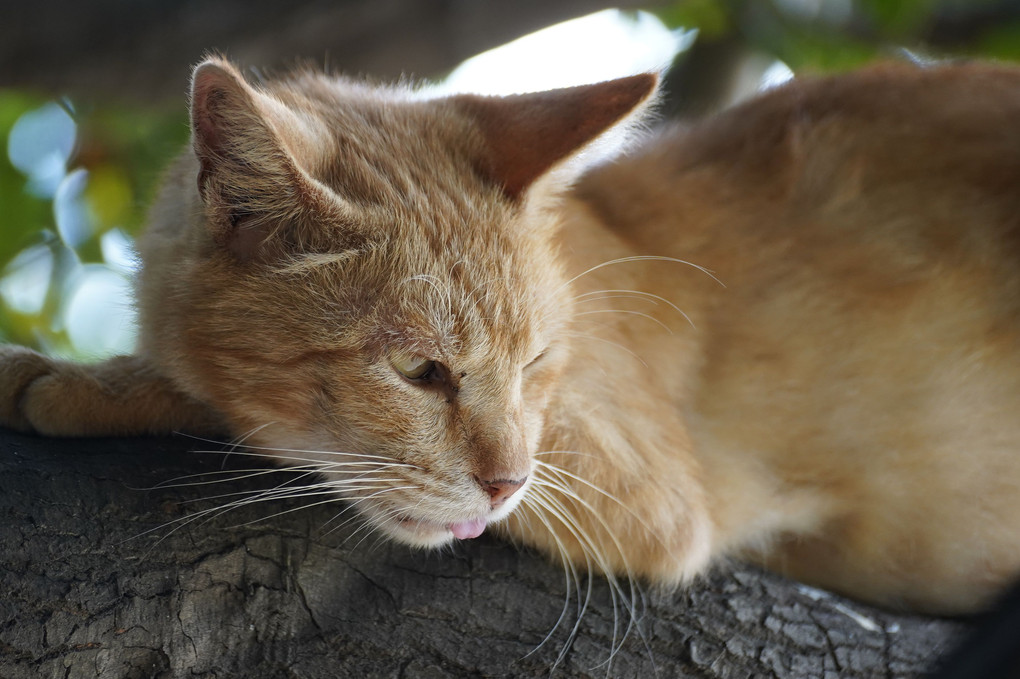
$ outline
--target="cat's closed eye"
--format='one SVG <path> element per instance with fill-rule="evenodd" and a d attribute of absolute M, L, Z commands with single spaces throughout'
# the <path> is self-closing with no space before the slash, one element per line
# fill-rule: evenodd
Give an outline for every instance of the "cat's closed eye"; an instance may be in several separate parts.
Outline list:
<path fill-rule="evenodd" d="M 413 380 L 424 380 L 429 378 L 435 371 L 436 365 L 435 361 L 418 356 L 410 355 L 395 355 L 390 359 L 395 370 L 408 379 Z"/>
<path fill-rule="evenodd" d="M 548 347 L 541 351 L 536 355 L 525 365 L 525 370 L 532 368 L 537 364 L 541 362 L 544 357 L 546 356 L 549 351 Z"/>

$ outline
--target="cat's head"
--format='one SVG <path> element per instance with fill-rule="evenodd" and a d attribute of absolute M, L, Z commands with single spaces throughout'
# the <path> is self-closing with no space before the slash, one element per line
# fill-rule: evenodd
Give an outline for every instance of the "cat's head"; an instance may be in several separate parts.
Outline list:
<path fill-rule="evenodd" d="M 646 74 L 589 86 L 503 98 L 462 95 L 436 99 L 398 89 L 375 88 L 306 71 L 253 87 L 227 62 L 213 58 L 195 69 L 192 93 L 193 152 L 191 189 L 196 215 L 180 261 L 145 264 L 168 268 L 167 304 L 186 309 L 177 331 L 184 347 L 171 361 L 190 388 L 224 413 L 246 443 L 271 448 L 279 461 L 318 470 L 319 491 L 347 497 L 370 523 L 406 543 L 429 546 L 480 533 L 486 525 L 507 515 L 527 490 L 543 426 L 543 415 L 569 353 L 570 288 L 557 258 L 557 196 L 575 175 L 579 156 L 614 129 L 624 128 L 654 93 L 656 77 Z"/>

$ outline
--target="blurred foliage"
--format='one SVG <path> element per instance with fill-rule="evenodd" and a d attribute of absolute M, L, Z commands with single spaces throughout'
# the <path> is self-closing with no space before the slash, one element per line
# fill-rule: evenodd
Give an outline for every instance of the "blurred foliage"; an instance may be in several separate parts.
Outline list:
<path fill-rule="evenodd" d="M 28 238 L 46 226 L 49 221 L 49 203 L 45 200 L 33 198 L 23 190 L 27 179 L 11 164 L 5 153 L 0 166 L 0 206 L 2 206 L 3 236 L 0 240 L 0 265 L 6 265 L 24 246 Z M 14 124 L 25 112 L 42 105 L 43 101 L 21 93 L 0 91 L 0 132 L 5 140 Z"/>
<path fill-rule="evenodd" d="M 0 138 L 5 152 L 0 155 L 0 270 L 10 286 L 28 286 L 14 275 L 27 266 L 41 268 L 42 260 L 52 261 L 41 307 L 27 309 L 0 296 L 0 340 L 34 347 L 56 354 L 80 354 L 69 338 L 66 325 L 66 305 L 74 286 L 81 283 L 81 273 L 106 262 L 101 239 L 115 228 L 132 237 L 140 228 L 162 166 L 186 143 L 188 132 L 183 108 L 173 111 L 153 111 L 110 109 L 97 104 L 79 108 L 67 101 L 59 103 L 75 123 L 74 151 L 66 161 L 60 185 L 53 196 L 32 190 L 31 178 L 14 164 L 8 151 L 15 123 L 50 104 L 45 98 L 24 93 L 0 89 Z M 75 229 L 60 229 L 61 214 L 74 223 Z M 28 291 L 14 289 L 14 295 Z"/>
<path fill-rule="evenodd" d="M 698 28 L 702 40 L 715 41 L 727 39 L 780 60 L 796 72 L 842 70 L 859 66 L 877 58 L 894 56 L 896 49 L 907 49 L 923 57 L 975 57 L 1020 60 L 1020 4 L 1013 0 L 675 0 L 670 4 L 651 10 L 669 27 Z"/>
<path fill-rule="evenodd" d="M 127 276 L 127 268 L 105 249 L 110 232 L 123 231 L 129 238 L 139 230 L 162 167 L 186 142 L 188 134 L 183 106 L 170 111 L 113 109 L 98 102 L 58 102 L 75 123 L 74 152 L 60 160 L 62 182 L 50 195 L 32 189 L 32 179 L 3 152 L 0 162 L 0 294 L 0 325 L 0 341 L 24 344 L 59 354 L 82 354 L 68 333 L 68 298 L 81 287 L 83 275 L 95 272 L 100 264 Z M 967 56 L 1020 60 L 1020 15 L 1015 0 L 675 0 L 652 10 L 670 28 L 698 29 L 697 42 L 677 62 L 690 61 L 701 45 L 735 46 L 738 51 L 781 61 L 796 71 L 846 69 L 905 48 L 922 57 Z M 55 105 L 44 98 L 27 93 L 0 89 L 0 139 L 8 150 L 11 130 L 29 113 Z M 45 291 L 38 303 L 17 302 L 29 288 Z M 722 61 L 711 51 L 698 67 Z M 711 77 L 733 76 L 721 72 L 732 65 L 727 61 Z M 35 278 L 17 275 L 33 271 Z"/>

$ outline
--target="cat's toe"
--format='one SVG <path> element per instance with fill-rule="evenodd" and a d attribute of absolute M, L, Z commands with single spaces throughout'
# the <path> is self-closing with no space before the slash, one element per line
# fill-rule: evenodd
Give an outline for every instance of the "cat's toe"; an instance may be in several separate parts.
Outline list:
<path fill-rule="evenodd" d="M 24 408 L 26 395 L 33 383 L 40 378 L 50 373 L 53 364 L 50 359 L 32 350 L 20 346 L 0 345 L 0 425 L 24 432 L 36 431 Z"/>

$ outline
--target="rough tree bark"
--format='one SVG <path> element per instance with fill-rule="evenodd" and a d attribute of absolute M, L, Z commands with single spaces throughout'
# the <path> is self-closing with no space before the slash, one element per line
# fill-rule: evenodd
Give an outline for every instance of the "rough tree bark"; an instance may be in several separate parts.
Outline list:
<path fill-rule="evenodd" d="M 891 614 L 813 590 L 740 564 L 723 567 L 684 591 L 670 594 L 645 593 L 637 625 L 623 636 L 630 615 L 614 609 L 606 580 L 593 578 L 590 600 L 572 644 L 566 641 L 577 618 L 577 596 L 572 594 L 564 620 L 557 624 L 567 595 L 562 569 L 544 558 L 484 536 L 440 553 L 419 552 L 383 542 L 336 517 L 343 505 L 332 503 L 302 509 L 299 502 L 254 503 L 211 520 L 187 521 L 197 512 L 280 483 L 280 475 L 269 473 L 215 484 L 157 487 L 185 475 L 208 474 L 203 480 L 242 476 L 252 461 L 242 456 L 190 452 L 218 447 L 187 439 L 51 440 L 0 432 L 0 678 L 242 678 L 246 679 L 368 677 L 544 676 L 564 653 L 553 677 L 918 677 L 933 666 L 961 632 L 962 623 Z"/>

